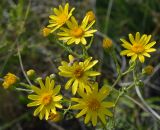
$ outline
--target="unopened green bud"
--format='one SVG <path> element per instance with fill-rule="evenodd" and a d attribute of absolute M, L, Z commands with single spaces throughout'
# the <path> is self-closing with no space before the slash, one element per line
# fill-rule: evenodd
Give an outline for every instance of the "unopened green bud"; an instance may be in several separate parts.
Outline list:
<path fill-rule="evenodd" d="M 57 76 L 55 74 L 51 74 L 49 77 L 52 79 L 53 79 Z"/>
<path fill-rule="evenodd" d="M 30 79 L 34 79 L 36 75 L 35 70 L 31 69 L 27 71 L 27 75 L 29 78 Z"/>

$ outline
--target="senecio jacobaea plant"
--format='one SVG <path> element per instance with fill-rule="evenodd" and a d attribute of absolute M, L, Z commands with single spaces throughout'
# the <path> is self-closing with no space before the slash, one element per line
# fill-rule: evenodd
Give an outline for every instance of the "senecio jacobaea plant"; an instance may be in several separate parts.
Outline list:
<path fill-rule="evenodd" d="M 57 69 L 59 70 L 57 76 L 66 81 L 63 83 L 55 81 L 55 74 L 50 74 L 52 75 L 46 77 L 44 82 L 43 78 L 37 76 L 35 71 L 31 70 L 27 71 L 28 79 L 30 80 L 29 84 L 24 83 L 15 75 L 9 72 L 3 79 L 3 87 L 8 89 L 12 86 L 14 86 L 16 90 L 24 90 L 29 92 L 28 96 L 29 102 L 27 106 L 35 108 L 33 115 L 38 116 L 41 120 L 43 119 L 52 121 L 57 122 L 64 119 L 66 114 L 71 114 L 72 118 L 73 117 L 79 118 L 84 117 L 84 123 L 88 125 L 91 121 L 91 124 L 96 127 L 101 127 L 107 130 L 106 125 L 108 121 L 112 122 L 114 128 L 116 106 L 119 101 L 119 98 L 125 95 L 128 91 L 134 87 L 137 88 L 143 76 L 147 74 L 149 75 L 154 71 L 151 65 L 146 66 L 140 73 L 137 69 L 139 65 L 145 62 L 145 57 L 151 57 L 150 52 L 157 51 L 153 46 L 157 43 L 154 41 L 150 42 L 151 38 L 151 35 L 142 34 L 142 37 L 138 31 L 135 35 L 135 37 L 131 34 L 129 34 L 129 42 L 123 38 L 120 39 L 122 47 L 126 48 L 119 53 L 123 56 L 126 55 L 127 57 L 131 57 L 128 69 L 121 73 L 120 65 L 115 54 L 115 47 L 112 39 L 106 36 L 103 40 L 102 45 L 105 51 L 111 54 L 113 60 L 114 60 L 118 76 L 114 83 L 112 85 L 104 84 L 103 87 L 99 87 L 100 81 L 96 80 L 96 77 L 102 74 L 95 69 L 96 65 L 98 65 L 98 61 L 88 54 L 88 50 L 91 46 L 93 42 L 94 33 L 98 30 L 94 29 L 94 25 L 96 18 L 92 10 L 87 12 L 83 19 L 80 25 L 78 21 L 72 14 L 75 8 L 71 8 L 67 2 L 65 5 L 61 5 L 57 8 L 53 8 L 54 14 L 49 15 L 49 24 L 42 31 L 44 37 L 48 37 L 52 42 L 52 39 L 59 45 L 65 49 L 68 54 L 68 60 L 63 60 Z M 129 85 L 117 90 L 116 86 L 121 77 L 133 71 L 133 82 Z M 115 100 L 112 97 L 112 92 L 119 93 Z M 80 47 L 79 48 L 80 51 L 73 50 L 72 46 Z M 69 93 L 71 97 L 65 97 L 65 92 Z M 19 89 L 20 86 L 26 88 Z M 61 90 L 64 90 L 62 95 Z"/>

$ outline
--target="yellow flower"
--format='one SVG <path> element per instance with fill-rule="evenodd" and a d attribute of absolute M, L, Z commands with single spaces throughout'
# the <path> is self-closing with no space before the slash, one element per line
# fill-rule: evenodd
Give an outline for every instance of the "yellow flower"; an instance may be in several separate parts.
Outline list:
<path fill-rule="evenodd" d="M 74 8 L 71 9 L 71 11 L 69 11 L 69 5 L 67 2 L 63 8 L 62 5 L 59 5 L 59 9 L 55 8 L 54 7 L 53 11 L 55 15 L 51 15 L 49 16 L 50 20 L 49 21 L 49 25 L 47 27 L 51 28 L 51 32 L 53 32 L 57 29 L 59 28 L 66 23 L 66 22 L 72 15 L 73 10 L 74 12 Z"/>
<path fill-rule="evenodd" d="M 61 87 L 60 86 L 60 85 L 55 86 L 55 81 L 50 79 L 49 77 L 46 77 L 45 84 L 42 82 L 42 79 L 39 79 L 40 88 L 36 87 L 37 86 L 32 86 L 31 88 L 34 92 L 36 94 L 31 94 L 27 97 L 32 100 L 34 101 L 30 103 L 27 106 L 29 107 L 38 106 L 34 112 L 34 116 L 40 115 L 39 116 L 39 117 L 42 121 L 43 117 L 47 120 L 48 120 L 49 116 L 49 115 L 51 112 L 55 114 L 57 113 L 56 111 L 56 107 L 58 108 L 62 108 L 62 105 L 59 103 L 62 98 L 62 96 L 61 95 L 57 95 L 59 92 Z"/>
<path fill-rule="evenodd" d="M 145 60 L 144 56 L 149 57 L 150 57 L 150 56 L 149 52 L 153 52 L 157 50 L 153 48 L 150 48 L 156 44 L 156 41 L 151 41 L 153 42 L 147 43 L 150 41 L 151 37 L 151 35 L 148 35 L 148 36 L 145 34 L 144 33 L 141 37 L 140 34 L 141 33 L 137 32 L 135 38 L 134 38 L 132 34 L 129 34 L 129 39 L 131 43 L 128 42 L 124 39 L 119 39 L 123 42 L 122 46 L 127 50 L 123 50 L 121 53 L 121 55 L 126 55 L 130 57 L 131 57 L 131 61 L 135 61 L 138 57 L 140 61 L 142 64 Z"/>
<path fill-rule="evenodd" d="M 7 73 L 5 77 L 4 75 L 4 80 L 3 84 L 2 84 L 5 89 L 6 89 L 13 85 L 18 81 L 18 77 L 15 75 L 11 73 Z"/>
<path fill-rule="evenodd" d="M 111 39 L 109 38 L 104 38 L 103 41 L 103 45 L 102 43 L 103 48 L 107 48 L 108 50 L 108 48 L 112 47 L 113 44 Z"/>
<path fill-rule="evenodd" d="M 61 62 L 62 66 L 59 66 L 58 69 L 60 70 L 59 75 L 69 78 L 70 78 L 67 82 L 65 86 L 65 89 L 69 89 L 72 85 L 72 91 L 73 95 L 75 95 L 77 91 L 78 88 L 84 91 L 84 88 L 88 93 L 90 90 L 90 86 L 89 88 L 88 81 L 89 77 L 91 77 L 96 76 L 101 74 L 99 72 L 90 70 L 98 61 L 98 60 L 91 61 L 92 59 L 92 57 L 90 57 L 83 62 L 80 62 L 76 61 L 76 59 L 71 55 L 69 55 L 69 63 L 64 61 Z"/>
<path fill-rule="evenodd" d="M 110 89 L 108 87 L 104 86 L 99 90 L 98 89 L 98 85 L 96 82 L 93 86 L 93 90 L 89 93 L 87 93 L 79 91 L 79 95 L 83 98 L 72 98 L 71 100 L 75 102 L 77 102 L 77 104 L 71 106 L 71 109 L 76 109 L 81 110 L 76 116 L 76 118 L 78 118 L 84 115 L 86 115 L 84 121 L 85 125 L 86 124 L 90 121 L 92 121 L 93 126 L 96 126 L 97 122 L 97 119 L 100 119 L 105 125 L 106 123 L 106 115 L 108 116 L 112 116 L 112 113 L 107 109 L 115 106 L 113 102 L 107 102 L 103 100 L 108 96 Z"/>
<path fill-rule="evenodd" d="M 76 45 L 77 44 L 81 43 L 85 45 L 87 44 L 87 42 L 85 38 L 86 37 L 90 37 L 94 35 L 92 34 L 98 30 L 90 29 L 95 22 L 95 20 L 90 23 L 88 23 L 89 17 L 87 16 L 85 17 L 84 18 L 81 24 L 82 25 L 78 25 L 78 23 L 74 17 L 71 17 L 71 20 L 66 22 L 66 23 L 68 27 L 69 28 L 63 28 L 65 27 L 59 28 L 63 31 L 61 32 L 59 32 L 58 35 L 60 36 L 59 40 L 63 40 L 65 42 L 69 45 L 74 43 L 74 41 Z"/>
<path fill-rule="evenodd" d="M 44 28 L 43 28 L 42 32 L 44 37 L 46 37 L 51 33 L 51 29 L 50 29 L 46 27 Z"/>
<path fill-rule="evenodd" d="M 88 22 L 90 23 L 91 22 L 94 20 L 95 20 L 95 13 L 94 15 L 93 11 L 88 11 L 86 14 L 86 16 L 89 16 Z"/>

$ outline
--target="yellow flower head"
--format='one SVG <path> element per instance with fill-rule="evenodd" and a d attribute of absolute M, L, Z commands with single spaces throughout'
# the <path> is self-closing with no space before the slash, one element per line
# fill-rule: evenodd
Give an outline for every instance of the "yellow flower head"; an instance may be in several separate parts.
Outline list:
<path fill-rule="evenodd" d="M 74 43 L 77 44 L 81 43 L 85 45 L 87 44 L 87 42 L 85 38 L 86 37 L 90 37 L 94 35 L 92 34 L 98 30 L 90 29 L 95 22 L 95 20 L 90 23 L 88 23 L 89 17 L 90 16 L 86 16 L 86 18 L 85 16 L 81 24 L 82 25 L 78 25 L 78 23 L 74 17 L 71 17 L 71 20 L 66 22 L 66 23 L 68 27 L 69 28 L 63 28 L 65 27 L 59 28 L 63 31 L 61 32 L 59 32 L 58 35 L 60 36 L 59 40 L 63 40 L 65 42 L 69 45 Z"/>
<path fill-rule="evenodd" d="M 37 116 L 39 113 L 39 117 L 42 121 L 43 117 L 47 120 L 48 120 L 49 116 L 49 115 L 51 112 L 55 114 L 57 113 L 56 111 L 56 107 L 58 108 L 62 108 L 62 105 L 59 103 L 62 98 L 62 96 L 61 95 L 57 95 L 59 92 L 61 87 L 60 86 L 60 85 L 55 86 L 55 81 L 50 79 L 49 77 L 46 77 L 45 84 L 42 82 L 42 79 L 39 79 L 40 88 L 36 87 L 37 86 L 32 86 L 31 88 L 34 92 L 36 94 L 31 94 L 27 97 L 32 100 L 34 101 L 30 103 L 27 106 L 29 107 L 38 106 L 34 112 L 34 116 Z"/>
<path fill-rule="evenodd" d="M 42 33 L 44 37 L 46 37 L 51 33 L 51 29 L 50 29 L 46 27 L 42 29 Z"/>
<path fill-rule="evenodd" d="M 86 16 L 89 16 L 88 22 L 90 23 L 91 22 L 94 20 L 95 20 L 95 13 L 94 15 L 93 11 L 88 11 L 86 14 Z"/>
<path fill-rule="evenodd" d="M 142 34 L 144 35 L 140 36 L 140 34 L 141 33 L 137 32 L 135 38 L 134 38 L 132 34 L 129 34 L 129 39 L 131 43 L 128 42 L 124 39 L 119 39 L 123 42 L 122 46 L 127 50 L 123 50 L 121 53 L 121 55 L 126 55 L 130 57 L 131 57 L 131 61 L 135 61 L 138 57 L 140 61 L 142 64 L 145 60 L 144 56 L 149 57 L 150 57 L 150 56 L 149 52 L 153 52 L 157 50 L 153 48 L 150 48 L 156 44 L 156 41 L 151 41 L 153 42 L 147 43 L 150 41 L 151 37 L 151 35 Z"/>
<path fill-rule="evenodd" d="M 66 23 L 66 22 L 72 15 L 73 10 L 74 12 L 74 8 L 71 9 L 71 11 L 69 11 L 69 5 L 67 2 L 63 8 L 62 5 L 59 5 L 59 9 L 55 8 L 54 7 L 53 11 L 55 15 L 51 15 L 49 16 L 50 20 L 49 21 L 49 25 L 47 27 L 51 28 L 51 32 L 53 32 L 57 29 L 59 28 Z"/>
<path fill-rule="evenodd" d="M 96 82 L 93 86 L 93 90 L 89 93 L 87 93 L 79 91 L 79 95 L 83 98 L 72 98 L 71 100 L 78 103 L 72 106 L 71 105 L 71 109 L 81 109 L 81 110 L 76 116 L 76 118 L 78 118 L 84 115 L 86 115 L 84 121 L 85 125 L 86 124 L 90 121 L 92 122 L 93 126 L 96 126 L 97 122 L 97 119 L 100 119 L 105 125 L 106 123 L 106 115 L 108 116 L 112 116 L 112 113 L 107 109 L 115 106 L 113 102 L 107 102 L 103 100 L 108 96 L 110 89 L 108 87 L 104 86 L 99 90 L 98 89 L 98 85 Z"/>
<path fill-rule="evenodd" d="M 103 41 L 103 45 L 102 43 L 103 48 L 107 48 L 108 50 L 108 48 L 112 47 L 113 44 L 111 39 L 109 38 L 104 38 Z"/>
<path fill-rule="evenodd" d="M 13 85 L 18 81 L 18 77 L 15 75 L 11 73 L 7 73 L 5 77 L 4 75 L 4 80 L 3 84 L 2 84 L 5 89 L 6 89 Z"/>
<path fill-rule="evenodd" d="M 97 60 L 91 61 L 92 59 L 92 57 L 90 57 L 83 62 L 80 62 L 76 61 L 76 59 L 71 55 L 69 55 L 69 63 L 64 61 L 61 62 L 62 66 L 59 66 L 58 69 L 60 70 L 59 75 L 69 78 L 70 78 L 66 84 L 65 87 L 65 89 L 70 89 L 68 88 L 72 86 L 72 91 L 73 95 L 75 95 L 77 91 L 78 88 L 82 90 L 86 89 L 87 93 L 88 92 L 90 91 L 90 87 L 86 84 L 88 84 L 88 78 L 91 77 L 95 76 L 100 75 L 100 73 L 96 71 L 91 71 L 90 69 L 99 61 Z"/>

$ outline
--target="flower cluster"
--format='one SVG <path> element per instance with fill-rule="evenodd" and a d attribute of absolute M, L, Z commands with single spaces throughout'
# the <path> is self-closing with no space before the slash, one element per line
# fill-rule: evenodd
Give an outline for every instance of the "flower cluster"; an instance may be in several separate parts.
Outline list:
<path fill-rule="evenodd" d="M 72 16 L 72 14 L 75 8 L 71 8 L 73 9 L 69 10 L 69 5 L 67 2 L 64 7 L 61 5 L 59 5 L 59 8 L 55 8 L 53 9 L 54 15 L 50 15 L 49 18 L 50 18 L 48 28 L 44 28 L 43 31 L 43 35 L 46 36 L 50 34 L 48 33 L 54 33 L 52 32 L 58 31 L 57 35 L 60 37 L 58 39 L 62 41 L 68 45 L 73 44 L 73 43 L 78 44 L 83 43 L 81 44 L 85 45 L 87 44 L 86 37 L 92 37 L 93 35 L 97 30 L 91 28 L 95 22 L 95 17 L 93 12 L 91 11 L 87 12 L 85 17 L 83 19 L 80 25 L 74 16 Z"/>
<path fill-rule="evenodd" d="M 135 35 L 135 37 L 131 34 L 129 34 L 129 42 L 122 38 L 119 40 L 123 43 L 122 46 L 126 49 L 121 51 L 121 56 L 126 55 L 131 58 L 130 66 L 129 69 L 124 72 L 125 73 L 121 72 L 118 61 L 116 58 L 115 52 L 113 44 L 114 44 L 113 40 L 106 36 L 104 38 L 102 45 L 104 49 L 108 49 L 111 53 L 113 59 L 115 63 L 118 76 L 117 80 L 113 83 L 112 88 L 105 85 L 99 88 L 99 84 L 97 81 L 96 77 L 102 74 L 93 68 L 98 64 L 98 60 L 94 60 L 94 58 L 88 55 L 88 50 L 91 44 L 88 45 L 87 37 L 92 37 L 93 39 L 94 34 L 97 30 L 92 28 L 95 22 L 95 16 L 92 11 L 88 11 L 80 24 L 78 21 L 72 14 L 75 8 L 71 8 L 67 2 L 64 6 L 61 5 L 57 8 L 53 8 L 53 14 L 49 16 L 49 25 L 42 30 L 43 35 L 46 37 L 50 35 L 56 34 L 57 38 L 61 43 L 61 46 L 69 52 L 68 56 L 68 60 L 61 61 L 61 63 L 57 69 L 58 70 L 58 74 L 61 78 L 65 79 L 65 84 L 61 89 L 65 88 L 67 90 L 71 89 L 72 93 L 70 93 L 71 97 L 70 99 L 66 98 L 65 96 L 60 94 L 61 88 L 61 85 L 57 85 L 55 82 L 55 75 L 51 75 L 46 77 L 44 82 L 42 78 L 36 77 L 36 72 L 32 69 L 28 71 L 25 75 L 29 81 L 29 85 L 24 83 L 18 84 L 25 86 L 27 89 L 24 91 L 29 91 L 28 99 L 32 101 L 26 105 L 29 107 L 37 107 L 32 115 L 37 116 L 41 119 L 50 120 L 56 122 L 60 120 L 64 117 L 65 113 L 71 110 L 76 110 L 80 111 L 78 114 L 74 111 L 73 112 L 74 115 L 76 113 L 76 118 L 84 117 L 84 124 L 91 122 L 93 126 L 96 126 L 98 122 L 103 122 L 101 123 L 106 124 L 107 117 L 112 117 L 113 115 L 111 108 L 115 107 L 118 100 L 124 93 L 124 89 L 118 91 L 119 94 L 115 103 L 107 100 L 107 98 L 110 93 L 110 91 L 116 89 L 114 87 L 118 82 L 122 76 L 133 71 L 133 75 L 137 76 L 139 74 L 135 74 L 135 64 L 139 61 L 144 64 L 145 60 L 145 56 L 148 57 L 152 56 L 148 53 L 156 51 L 156 49 L 152 47 L 157 43 L 154 41 L 150 42 L 151 38 L 151 35 L 142 34 L 142 37 L 138 31 Z M 12 73 L 8 73 L 3 79 L 3 87 L 8 88 L 13 85 L 17 83 L 18 77 Z M 151 65 L 143 68 L 141 75 L 148 75 L 152 74 L 154 70 Z M 80 51 L 84 54 L 76 54 L 69 45 L 76 44 L 77 49 L 80 46 L 82 50 Z M 134 77 L 134 83 L 136 86 L 139 82 L 138 77 Z M 130 89 L 133 85 L 127 88 L 126 90 Z M 33 81 L 36 85 L 31 84 Z M 66 104 L 70 104 L 70 106 L 66 106 Z"/>

